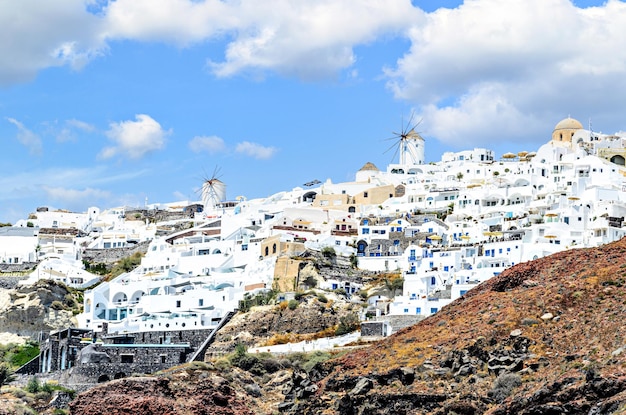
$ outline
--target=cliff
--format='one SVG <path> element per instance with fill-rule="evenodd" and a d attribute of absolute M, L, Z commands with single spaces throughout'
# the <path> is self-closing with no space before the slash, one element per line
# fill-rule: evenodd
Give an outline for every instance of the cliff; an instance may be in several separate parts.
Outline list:
<path fill-rule="evenodd" d="M 17 286 L 11 289 L 0 288 L 0 339 L 8 339 L 19 343 L 20 338 L 25 339 L 30 338 L 37 340 L 40 332 L 47 332 L 62 329 L 75 325 L 73 310 L 77 310 L 82 300 L 65 286 L 50 280 L 41 280 L 30 286 Z"/>
<path fill-rule="evenodd" d="M 319 389 L 307 399 L 292 399 L 282 404 L 290 414 L 336 413 L 347 414 L 405 414 L 422 413 L 445 414 L 499 414 L 624 413 L 626 406 L 626 351 L 624 318 L 626 313 L 626 242 L 622 240 L 600 248 L 572 250 L 515 266 L 476 288 L 435 315 L 371 347 L 359 350 L 318 367 L 318 374 L 310 379 Z M 291 395 L 297 396 L 299 392 L 297 385 Z"/>
<path fill-rule="evenodd" d="M 384 340 L 307 368 L 276 360 L 277 366 L 270 372 L 266 359 L 263 374 L 250 365 L 246 371 L 238 367 L 210 366 L 172 384 L 172 374 L 157 376 L 154 380 L 129 379 L 103 385 L 79 396 L 72 404 L 72 413 L 102 413 L 106 410 L 129 413 L 141 403 L 161 399 L 152 386 L 161 382 L 176 387 L 170 405 L 198 402 L 193 409 L 142 409 L 142 413 L 215 413 L 215 394 L 220 393 L 231 403 L 232 413 L 345 414 L 491 414 L 624 413 L 626 406 L 626 353 L 624 320 L 626 316 L 626 240 L 598 248 L 572 250 L 516 266 L 476 288 L 435 315 Z M 129 382 L 129 391 L 121 394 L 122 382 Z M 217 382 L 199 381 L 216 377 L 221 378 Z M 218 391 L 228 385 L 229 395 Z"/>

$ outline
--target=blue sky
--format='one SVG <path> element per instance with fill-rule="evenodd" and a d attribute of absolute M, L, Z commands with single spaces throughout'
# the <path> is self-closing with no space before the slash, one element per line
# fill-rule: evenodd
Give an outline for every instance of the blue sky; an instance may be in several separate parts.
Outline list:
<path fill-rule="evenodd" d="M 501 154 L 508 151 L 534 150 L 549 139 L 554 124 L 569 115 L 601 132 L 614 133 L 626 128 L 624 101 L 626 94 L 626 3 L 619 1 L 517 0 L 426 1 L 382 0 L 116 0 L 20 0 L 0 0 L 0 22 L 3 28 L 0 50 L 0 133 L 4 150 L 0 170 L 0 222 L 15 222 L 40 206 L 81 211 L 90 206 L 109 207 L 200 198 L 198 192 L 203 179 L 218 171 L 229 199 L 263 197 L 314 180 L 351 181 L 356 171 L 369 160 L 384 170 L 394 157 L 387 140 L 413 112 L 421 122 L 418 128 L 427 141 L 427 161 L 438 161 L 442 153 L 485 146 Z"/>

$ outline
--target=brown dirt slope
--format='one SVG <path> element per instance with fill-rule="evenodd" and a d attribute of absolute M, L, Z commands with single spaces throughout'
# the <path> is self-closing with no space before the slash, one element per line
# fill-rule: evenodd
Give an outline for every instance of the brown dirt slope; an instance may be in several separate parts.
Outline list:
<path fill-rule="evenodd" d="M 513 267 L 476 288 L 435 315 L 369 348 L 359 350 L 318 368 L 317 393 L 305 400 L 295 400 L 282 404 L 287 412 L 295 414 L 331 413 L 352 414 L 501 414 L 626 413 L 626 325 L 626 239 L 598 248 L 571 250 Z"/>
<path fill-rule="evenodd" d="M 75 414 L 110 415 L 129 415 L 150 414 L 171 415 L 175 414 L 194 415 L 251 415 L 255 413 L 251 408 L 252 401 L 241 395 L 231 386 L 229 381 L 215 373 L 190 368 L 174 371 L 168 375 L 153 377 L 135 377 L 116 380 L 83 393 L 76 399 L 70 403 L 70 413 Z"/>

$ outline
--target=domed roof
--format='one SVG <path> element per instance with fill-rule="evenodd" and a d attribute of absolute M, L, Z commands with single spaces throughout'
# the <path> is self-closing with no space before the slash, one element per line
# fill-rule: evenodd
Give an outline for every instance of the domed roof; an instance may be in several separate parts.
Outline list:
<path fill-rule="evenodd" d="M 577 120 L 576 120 L 569 117 L 565 119 L 564 119 L 557 124 L 554 129 L 555 130 L 565 129 L 574 130 L 582 129 L 584 128 L 582 124 Z"/>

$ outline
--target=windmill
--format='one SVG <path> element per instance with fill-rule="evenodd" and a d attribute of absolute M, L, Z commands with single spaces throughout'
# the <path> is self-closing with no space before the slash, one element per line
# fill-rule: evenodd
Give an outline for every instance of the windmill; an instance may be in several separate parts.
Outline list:
<path fill-rule="evenodd" d="M 206 176 L 204 177 L 201 189 L 202 198 L 202 202 L 204 206 L 204 210 L 213 209 L 221 202 L 225 200 L 226 192 L 226 186 L 219 178 L 219 168 L 216 167 L 211 176 Z"/>
<path fill-rule="evenodd" d="M 424 140 L 419 133 L 415 131 L 415 130 L 422 120 L 414 122 L 414 113 L 411 113 L 411 117 L 406 124 L 402 121 L 400 132 L 393 132 L 393 136 L 386 139 L 387 140 L 394 140 L 393 144 L 384 152 L 386 153 L 395 148 L 395 149 L 392 159 L 399 155 L 399 165 L 405 165 L 424 164 Z"/>

